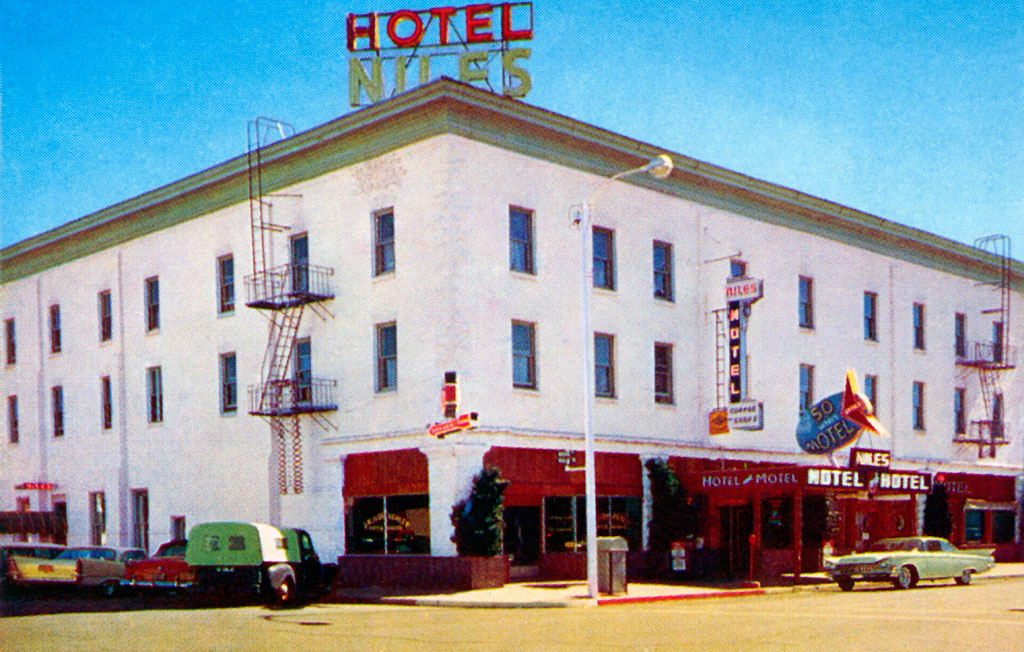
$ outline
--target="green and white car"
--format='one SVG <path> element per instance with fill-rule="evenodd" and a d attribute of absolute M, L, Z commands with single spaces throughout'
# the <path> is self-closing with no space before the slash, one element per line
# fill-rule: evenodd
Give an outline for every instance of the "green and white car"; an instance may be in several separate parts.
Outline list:
<path fill-rule="evenodd" d="M 914 588 L 920 580 L 939 580 L 953 578 L 958 585 L 969 585 L 972 575 L 991 569 L 995 562 L 992 555 L 985 551 L 972 551 L 960 550 L 944 539 L 932 537 L 913 537 L 884 539 L 871 544 L 866 552 L 834 558 L 826 562 L 825 573 L 844 591 L 852 590 L 856 581 L 890 581 L 898 589 Z"/>

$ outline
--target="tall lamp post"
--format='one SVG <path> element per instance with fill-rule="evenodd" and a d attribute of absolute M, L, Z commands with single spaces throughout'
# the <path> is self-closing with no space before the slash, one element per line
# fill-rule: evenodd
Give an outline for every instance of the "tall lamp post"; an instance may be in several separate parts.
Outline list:
<path fill-rule="evenodd" d="M 594 191 L 583 205 L 578 222 L 581 230 L 581 305 L 580 334 L 581 338 L 585 453 L 585 511 L 588 596 L 595 600 L 598 596 L 596 477 L 593 424 L 594 377 L 593 373 L 594 367 L 591 352 L 593 338 L 589 322 L 589 299 L 592 288 L 592 258 L 590 254 L 591 220 L 597 199 L 601 192 L 615 181 L 637 173 L 648 173 L 659 179 L 667 177 L 672 172 L 673 162 L 668 155 L 659 155 L 641 167 L 618 173 L 608 179 Z"/>

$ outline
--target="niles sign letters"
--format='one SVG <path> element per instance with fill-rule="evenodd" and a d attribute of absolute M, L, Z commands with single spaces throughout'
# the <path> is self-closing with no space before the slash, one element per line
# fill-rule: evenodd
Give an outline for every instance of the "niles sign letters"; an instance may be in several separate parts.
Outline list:
<path fill-rule="evenodd" d="M 349 69 L 349 93 L 351 106 L 360 106 L 364 92 L 371 105 L 387 95 L 386 86 L 390 82 L 391 96 L 406 90 L 408 75 L 415 75 L 419 84 L 426 84 L 432 78 L 432 65 L 441 60 L 450 68 L 457 64 L 458 80 L 469 83 L 481 83 L 492 89 L 490 61 L 500 58 L 501 92 L 508 97 L 523 98 L 531 88 L 530 74 L 519 64 L 530 57 L 530 49 L 510 46 L 515 42 L 533 40 L 533 8 L 531 2 L 510 2 L 495 4 L 477 4 L 460 7 L 438 7 L 420 10 L 404 9 L 386 13 L 349 14 L 346 21 L 347 47 L 351 53 Z"/>

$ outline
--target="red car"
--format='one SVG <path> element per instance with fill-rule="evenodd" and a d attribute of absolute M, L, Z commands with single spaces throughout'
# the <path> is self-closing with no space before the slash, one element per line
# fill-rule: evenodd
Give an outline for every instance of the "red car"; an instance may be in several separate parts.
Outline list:
<path fill-rule="evenodd" d="M 189 590 L 195 583 L 195 570 L 185 562 L 186 539 L 179 539 L 167 542 L 161 545 L 152 557 L 127 562 L 125 586 L 141 588 L 155 588 L 173 590 Z"/>

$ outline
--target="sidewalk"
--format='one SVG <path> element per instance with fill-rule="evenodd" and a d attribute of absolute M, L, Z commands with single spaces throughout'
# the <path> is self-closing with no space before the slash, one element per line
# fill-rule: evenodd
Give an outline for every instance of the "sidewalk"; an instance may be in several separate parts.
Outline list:
<path fill-rule="evenodd" d="M 586 582 L 525 582 L 508 584 L 500 588 L 436 594 L 411 595 L 407 592 L 402 594 L 373 587 L 361 589 L 339 589 L 332 598 L 336 602 L 389 604 L 396 605 L 477 608 L 550 608 L 587 607 L 629 603 L 750 596 L 776 592 L 830 588 L 835 586 L 821 573 L 801 575 L 799 583 L 794 586 L 791 575 L 776 586 L 751 588 L 740 583 L 720 584 L 713 583 L 684 585 L 629 582 L 626 595 L 604 596 L 594 599 L 587 598 Z M 1024 577 L 1024 563 L 1005 563 L 975 577 L 975 581 Z"/>

